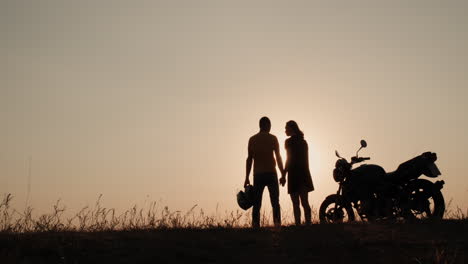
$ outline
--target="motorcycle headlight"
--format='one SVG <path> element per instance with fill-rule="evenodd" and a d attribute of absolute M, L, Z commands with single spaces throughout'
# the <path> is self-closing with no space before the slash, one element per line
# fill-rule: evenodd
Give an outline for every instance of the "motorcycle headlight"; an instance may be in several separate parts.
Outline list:
<path fill-rule="evenodd" d="M 333 171 L 333 177 L 336 182 L 341 182 L 344 178 L 344 174 L 342 170 L 337 168 L 336 167 Z"/>

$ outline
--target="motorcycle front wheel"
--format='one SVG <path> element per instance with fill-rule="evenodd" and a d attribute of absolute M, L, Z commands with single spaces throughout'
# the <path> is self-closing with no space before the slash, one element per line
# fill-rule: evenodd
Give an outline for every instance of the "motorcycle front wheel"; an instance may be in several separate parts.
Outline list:
<path fill-rule="evenodd" d="M 338 195 L 334 194 L 328 196 L 322 203 L 319 210 L 319 217 L 321 223 L 337 223 L 350 222 L 355 220 L 354 212 L 350 204 L 343 204 L 341 197 Z"/>
<path fill-rule="evenodd" d="M 408 184 L 409 202 L 409 214 L 410 218 L 415 219 L 440 219 L 443 217 L 445 210 L 445 204 L 443 196 L 439 188 L 438 188 L 430 181 L 423 179 L 418 179 Z"/>

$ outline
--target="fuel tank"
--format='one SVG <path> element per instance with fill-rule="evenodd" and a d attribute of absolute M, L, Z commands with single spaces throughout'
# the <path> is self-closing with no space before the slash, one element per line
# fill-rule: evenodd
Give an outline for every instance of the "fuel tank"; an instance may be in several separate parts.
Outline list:
<path fill-rule="evenodd" d="M 376 165 L 368 165 L 366 164 L 351 170 L 350 180 L 355 184 L 372 186 L 379 185 L 384 180 L 386 173 L 384 169 L 380 166 Z"/>

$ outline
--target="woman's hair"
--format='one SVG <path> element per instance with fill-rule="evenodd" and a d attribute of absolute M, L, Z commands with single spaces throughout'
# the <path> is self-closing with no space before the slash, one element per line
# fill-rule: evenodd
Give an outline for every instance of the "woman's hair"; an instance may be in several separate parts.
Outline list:
<path fill-rule="evenodd" d="M 296 135 L 304 137 L 304 133 L 299 129 L 298 125 L 295 121 L 291 120 L 286 123 L 286 126 L 291 128 L 294 132 Z"/>

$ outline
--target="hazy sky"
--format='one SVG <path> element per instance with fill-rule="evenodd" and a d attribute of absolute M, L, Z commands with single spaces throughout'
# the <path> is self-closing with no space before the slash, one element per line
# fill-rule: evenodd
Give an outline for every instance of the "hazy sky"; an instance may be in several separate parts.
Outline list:
<path fill-rule="evenodd" d="M 153 199 L 175 210 L 187 210 L 196 204 L 207 211 L 236 209 L 235 192 L 243 187 L 248 138 L 258 132 L 258 119 L 266 114 L 272 121 L 272 133 L 278 136 L 284 154 L 284 123 L 291 119 L 297 121 L 309 142 L 311 170 L 316 189 L 309 197 L 316 208 L 327 195 L 336 191 L 338 186 L 332 179 L 335 149 L 348 158 L 358 149 L 360 139 L 365 138 L 370 146 L 361 153 L 391 172 L 401 163 L 425 151 L 435 151 L 440 158 L 437 162 L 446 183 L 443 193 L 447 202 L 453 198 L 452 206 L 468 207 L 468 73 L 468 2 L 462 1 L 143 1 L 104 0 L 96 1 L 40 1 L 0 0 L 0 180 L 0 194 L 13 193 L 18 209 L 24 206 L 27 189 L 29 156 L 32 161 L 30 204 L 39 211 L 49 209 L 59 197 L 72 210 L 91 203 L 102 193 L 105 206 L 124 209 Z M 291 208 L 286 188 L 282 188 L 280 196 L 283 209 Z M 264 206 L 270 208 L 265 191 Z"/>

